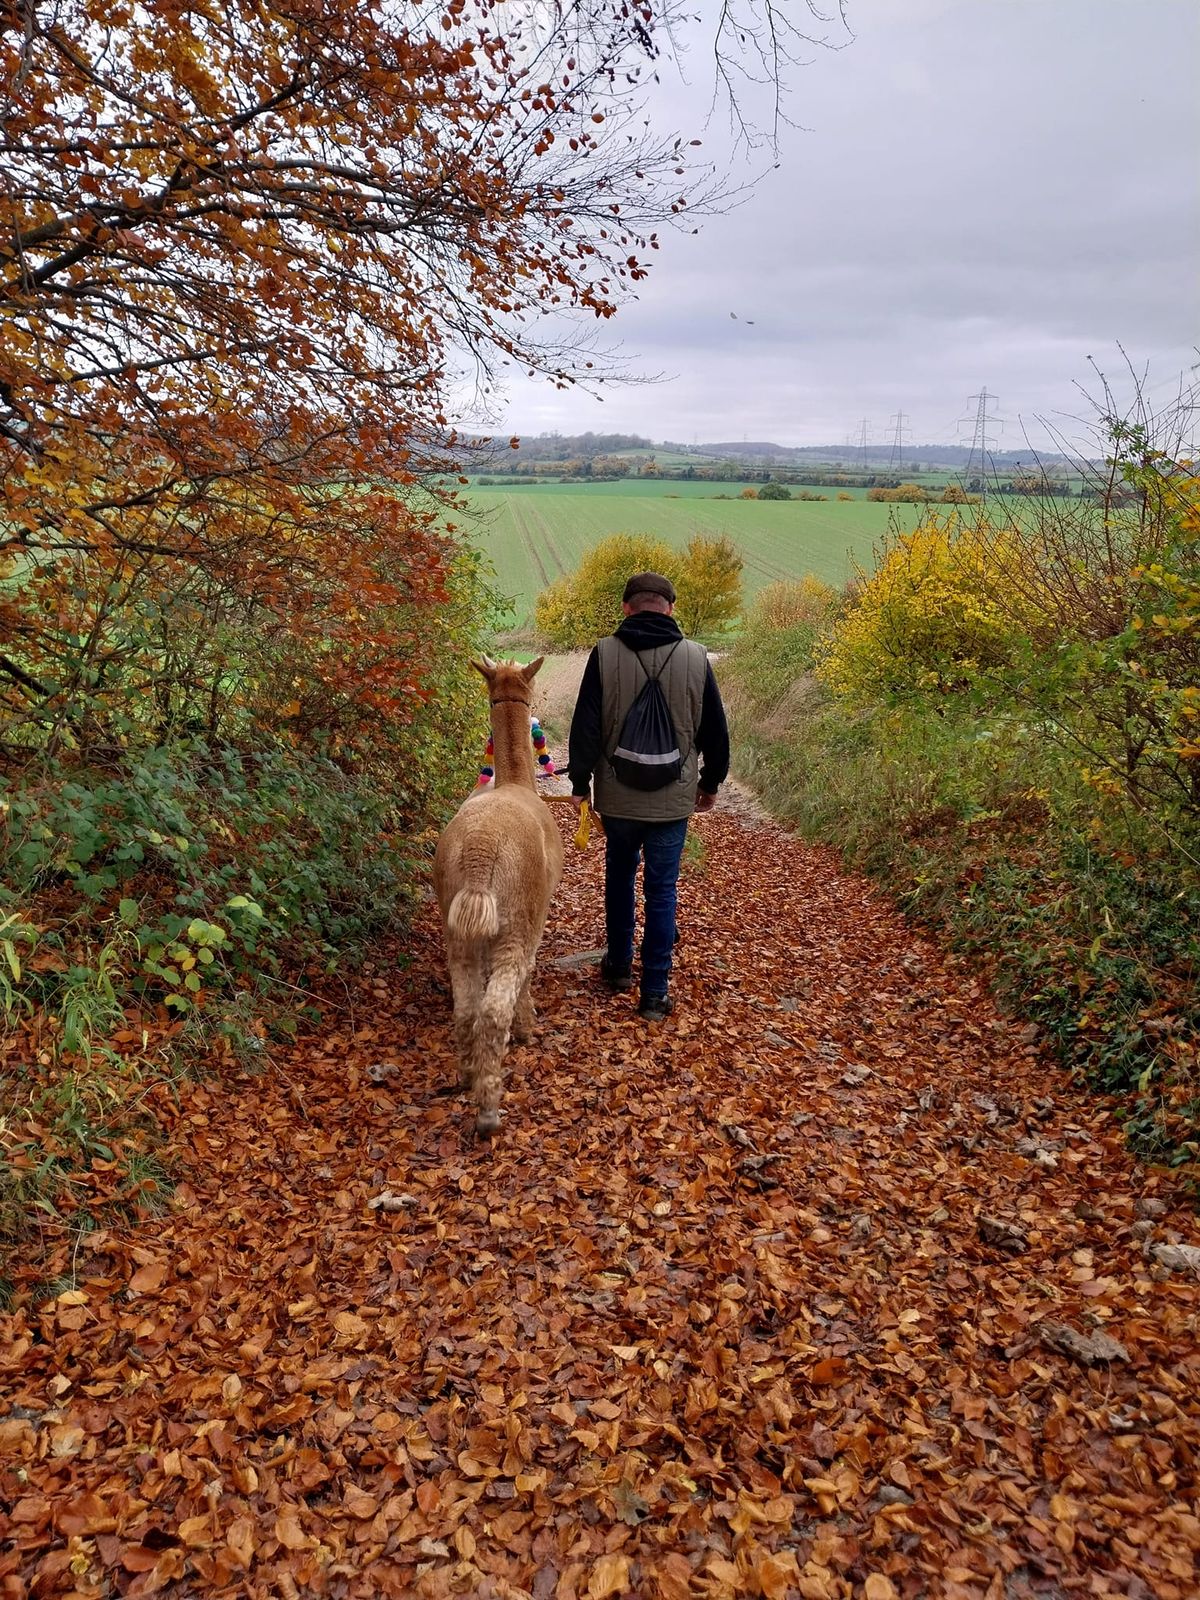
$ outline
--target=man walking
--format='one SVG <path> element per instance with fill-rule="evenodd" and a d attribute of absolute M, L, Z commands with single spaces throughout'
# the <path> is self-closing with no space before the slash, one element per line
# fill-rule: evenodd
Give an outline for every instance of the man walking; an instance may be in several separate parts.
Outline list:
<path fill-rule="evenodd" d="M 643 861 L 644 920 L 639 1015 L 659 1021 L 670 1013 L 669 981 L 676 930 L 677 881 L 688 822 L 693 811 L 709 811 L 729 768 L 729 737 L 723 703 L 703 645 L 685 639 L 672 614 L 677 592 L 664 575 L 648 572 L 631 577 L 623 590 L 623 623 L 592 650 L 584 670 L 569 736 L 569 776 L 576 810 L 591 796 L 606 836 L 605 902 L 607 946 L 600 973 L 614 991 L 632 987 L 636 875 Z M 673 719 L 681 762 L 679 775 L 661 788 L 632 787 L 616 776 L 612 763 L 627 714 L 648 680 L 657 677 Z"/>

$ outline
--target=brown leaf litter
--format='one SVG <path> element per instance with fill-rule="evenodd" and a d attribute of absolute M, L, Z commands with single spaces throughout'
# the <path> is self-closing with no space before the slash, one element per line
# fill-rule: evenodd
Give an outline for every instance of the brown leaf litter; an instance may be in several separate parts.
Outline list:
<path fill-rule="evenodd" d="M 412 966 L 366 977 L 342 1027 L 289 1048 L 265 1073 L 192 1088 L 174 1113 L 169 1135 L 184 1175 L 169 1216 L 88 1239 L 69 1290 L 39 1305 L 20 1298 L 0 1330 L 0 1446 L 5 1461 L 0 1596 L 440 1597 L 833 1600 L 1059 1600 L 1072 1595 L 1187 1600 L 1199 1592 L 1196 1220 L 1165 1172 L 1132 1163 L 1111 1106 L 1068 1083 L 990 1003 L 977 976 L 920 937 L 866 884 L 746 811 L 699 818 L 706 859 L 685 880 L 674 1016 L 647 1026 L 574 955 L 602 946 L 601 848 L 570 857 L 536 983 L 541 1022 L 533 1044 L 511 1050 L 506 1123 L 493 1146 L 478 1145 L 455 1082 L 444 971 L 431 919 L 411 939 Z"/>

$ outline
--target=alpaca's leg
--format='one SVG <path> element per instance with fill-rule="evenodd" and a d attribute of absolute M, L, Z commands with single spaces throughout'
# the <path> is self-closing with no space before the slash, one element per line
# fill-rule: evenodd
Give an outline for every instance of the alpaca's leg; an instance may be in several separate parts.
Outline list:
<path fill-rule="evenodd" d="M 532 971 L 526 978 L 518 996 L 512 1022 L 512 1039 L 518 1043 L 527 1043 L 533 1036 L 536 1019 L 536 1013 L 531 994 Z"/>
<path fill-rule="evenodd" d="M 532 998 L 531 985 L 535 969 L 537 953 L 544 933 L 547 907 L 542 913 L 535 935 L 532 939 L 527 958 L 525 979 L 518 996 L 512 1026 L 512 1037 L 516 1042 L 527 1043 L 533 1036 L 536 1023 L 536 1009 Z"/>
<path fill-rule="evenodd" d="M 493 967 L 477 1017 L 471 1055 L 474 1097 L 479 1108 L 475 1127 L 480 1134 L 490 1134 L 498 1129 L 500 1121 L 499 1107 L 503 1089 L 503 1062 L 519 996 L 528 979 L 528 967 L 523 955 L 517 956 L 510 952 L 493 952 Z"/>
<path fill-rule="evenodd" d="M 471 947 L 450 949 L 448 957 L 454 1005 L 454 1033 L 460 1086 L 470 1089 L 473 1082 L 473 1040 L 484 989 L 482 978 L 482 964 L 478 951 Z"/>

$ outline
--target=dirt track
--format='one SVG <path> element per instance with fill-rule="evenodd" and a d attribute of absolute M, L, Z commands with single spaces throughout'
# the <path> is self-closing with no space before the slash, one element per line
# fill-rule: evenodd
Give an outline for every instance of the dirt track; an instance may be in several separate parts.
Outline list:
<path fill-rule="evenodd" d="M 263 1075 L 195 1089 L 164 1114 L 184 1177 L 170 1215 L 125 1234 L 93 1234 L 78 1264 L 78 1288 L 0 1324 L 0 1440 L 8 1465 L 0 1594 L 20 1595 L 632 1597 L 789 1600 L 1061 1600 L 1069 1594 L 1188 1600 L 1197 1593 L 1195 1475 L 1200 1429 L 1197 1281 L 1185 1265 L 1200 1231 L 1166 1175 L 1133 1166 L 1109 1111 L 1042 1064 L 1034 1041 L 996 1015 L 976 981 L 915 935 L 867 886 L 770 825 L 724 808 L 697 820 L 705 857 L 686 879 L 674 1017 L 651 1027 L 596 983 L 602 851 L 572 851 L 537 980 L 540 1035 L 513 1053 L 502 1136 L 481 1146 L 454 1078 L 439 943 L 427 921 L 404 952 L 411 964 L 366 978 L 325 1032 L 277 1055 Z"/>

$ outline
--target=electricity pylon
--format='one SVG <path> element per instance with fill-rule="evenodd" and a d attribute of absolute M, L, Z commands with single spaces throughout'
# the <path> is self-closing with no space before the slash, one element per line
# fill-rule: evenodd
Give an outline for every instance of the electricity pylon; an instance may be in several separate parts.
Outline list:
<path fill-rule="evenodd" d="M 982 489 L 985 485 L 988 463 L 987 434 L 989 421 L 996 422 L 1000 420 L 988 412 L 989 403 L 995 403 L 998 397 L 989 394 L 985 385 L 979 393 L 968 398 L 977 402 L 973 436 L 968 459 L 963 471 L 964 486 L 968 483 L 973 475 L 977 475 Z"/>
<path fill-rule="evenodd" d="M 891 452 L 889 460 L 889 472 L 902 470 L 904 434 L 908 431 L 905 425 L 905 414 L 899 410 L 890 420 L 895 424 Z"/>

